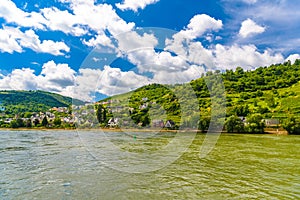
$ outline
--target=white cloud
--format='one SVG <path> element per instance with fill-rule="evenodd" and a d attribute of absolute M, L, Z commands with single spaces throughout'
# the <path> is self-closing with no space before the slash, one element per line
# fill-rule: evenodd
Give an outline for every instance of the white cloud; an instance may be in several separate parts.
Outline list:
<path fill-rule="evenodd" d="M 180 34 L 184 36 L 188 39 L 195 39 L 201 36 L 206 32 L 212 30 L 216 31 L 222 28 L 223 25 L 221 20 L 217 20 L 205 14 L 201 14 L 199 15 L 195 15 L 190 21 L 186 29 L 182 31 L 180 31 Z"/>
<path fill-rule="evenodd" d="M 154 51 L 156 50 L 148 48 L 150 49 L 140 49 L 140 50 L 128 53 L 128 60 L 132 63 L 136 65 L 140 73 L 150 72 L 154 74 L 155 74 L 162 71 L 167 72 L 182 72 L 182 71 L 187 69 L 189 65 L 187 64 L 185 60 L 178 56 L 174 56 L 169 52 L 164 51 L 162 52 L 156 52 Z"/>
<path fill-rule="evenodd" d="M 256 68 L 260 66 L 268 66 L 272 64 L 279 63 L 283 62 L 284 60 L 283 56 L 280 54 L 271 54 L 273 53 L 269 51 L 271 50 L 266 50 L 262 53 L 258 52 L 256 46 L 252 45 L 239 46 L 237 45 L 229 46 L 225 46 L 218 44 L 217 43 L 215 50 L 214 49 L 215 58 L 215 62 L 218 68 L 221 69 L 230 69 L 234 68 L 238 66 L 242 67 L 246 69 L 252 69 Z"/>
<path fill-rule="evenodd" d="M 107 31 L 114 37 L 122 33 L 131 31 L 135 26 L 135 24 L 131 22 L 128 23 L 124 20 L 118 16 L 116 12 L 111 5 L 105 4 L 101 4 L 95 5 L 93 1 L 69 0 L 70 6 L 75 16 L 69 16 L 74 21 L 68 25 L 74 28 L 74 24 L 76 24 L 75 28 L 78 28 L 77 32 L 82 33 L 86 30 L 81 27 L 87 27 L 91 30 L 96 32 L 92 38 L 87 41 L 83 39 L 83 43 L 89 46 L 96 47 L 100 45 L 103 46 L 111 47 L 112 45 L 110 38 L 106 34 Z"/>
<path fill-rule="evenodd" d="M 118 16 L 116 12 L 111 5 L 105 4 L 97 4 L 97 6 L 93 0 L 86 1 L 78 0 L 60 0 L 60 2 L 69 4 L 69 6 L 73 13 L 66 11 L 62 11 L 57 8 L 46 8 L 41 10 L 41 11 L 47 20 L 46 25 L 52 30 L 58 30 L 68 34 L 79 36 L 86 35 L 91 29 L 97 33 L 96 36 L 87 42 L 84 40 L 85 43 L 89 45 L 95 45 L 100 44 L 103 46 L 109 44 L 106 38 L 103 42 L 103 37 L 106 36 L 105 31 L 108 30 L 110 34 L 115 35 L 132 30 L 135 25 L 134 23 L 128 23 Z"/>
<path fill-rule="evenodd" d="M 212 59 L 211 52 L 205 49 L 200 42 L 195 42 L 191 41 L 197 38 L 203 36 L 203 34 L 209 31 L 217 31 L 222 28 L 223 25 L 221 20 L 217 20 L 205 14 L 200 15 L 196 15 L 191 19 L 189 24 L 188 24 L 187 28 L 173 35 L 172 39 L 167 39 L 165 42 L 166 46 L 165 50 L 173 52 L 189 61 L 192 60 L 195 64 L 200 65 L 205 64 L 211 66 L 211 62 L 204 62 Z"/>
<path fill-rule="evenodd" d="M 0 90 L 43 90 L 63 94 L 68 96 L 72 95 L 70 88 L 72 88 L 74 84 L 75 74 L 76 72 L 72 69 L 66 64 L 55 64 L 54 61 L 49 61 L 43 65 L 42 74 L 36 75 L 34 70 L 29 68 L 15 69 L 9 74 L 5 76 L 3 74 L 0 79 Z"/>
<path fill-rule="evenodd" d="M 275 2 L 271 1 L 258 1 L 256 5 L 254 6 L 246 9 L 244 14 L 255 17 L 258 19 L 262 19 L 263 21 L 267 21 L 272 22 L 272 25 L 279 29 L 283 28 L 287 27 L 285 26 L 290 26 L 294 27 L 297 23 L 299 20 L 300 15 L 299 8 L 299 4 L 294 2 L 294 1 L 283 0 L 279 0 Z M 280 26 L 285 25 L 284 27 Z"/>
<path fill-rule="evenodd" d="M 74 97 L 76 98 L 83 99 L 87 101 L 92 101 L 91 95 L 97 92 L 107 95 L 112 95 L 119 94 L 131 91 L 146 84 L 150 83 L 150 81 L 147 77 L 139 75 L 131 71 L 127 72 L 122 71 L 118 68 L 112 68 L 106 65 L 103 70 L 97 69 L 92 69 L 88 68 L 79 70 L 79 74 L 76 79 L 76 86 L 74 89 Z"/>
<path fill-rule="evenodd" d="M 85 27 L 80 24 L 82 24 L 82 20 L 77 16 L 70 13 L 67 10 L 63 11 L 56 9 L 58 8 L 53 7 L 51 8 L 45 8 L 41 10 L 42 13 L 47 20 L 46 25 L 52 30 L 56 30 L 61 31 L 67 34 L 71 34 L 76 36 L 80 36 L 84 35 L 88 32 Z"/>
<path fill-rule="evenodd" d="M 86 1 L 83 1 L 79 3 L 77 1 L 73 1 L 71 5 L 71 8 L 76 16 L 81 20 L 83 24 L 88 26 L 93 30 L 99 33 L 103 33 L 103 31 L 108 30 L 112 35 L 116 35 L 121 33 L 130 31 L 134 27 L 134 23 L 128 23 L 118 16 L 116 12 L 111 5 L 106 4 L 102 4 L 96 5 L 90 1 L 84 2 Z"/>
<path fill-rule="evenodd" d="M 155 74 L 153 78 L 153 82 L 163 84 L 167 84 L 184 83 L 188 82 L 194 79 L 196 79 L 200 77 L 202 73 L 205 73 L 205 69 L 201 66 L 191 65 L 186 70 L 178 71 L 160 71 Z"/>
<path fill-rule="evenodd" d="M 235 67 L 240 66 L 246 69 L 252 69 L 256 68 L 260 66 L 268 66 L 272 64 L 284 62 L 284 57 L 279 53 L 273 53 L 272 50 L 268 49 L 261 53 L 255 45 L 240 45 L 236 44 L 229 46 L 218 44 L 206 48 L 198 41 L 186 41 L 182 42 L 166 40 L 166 50 L 172 51 L 180 56 L 189 63 L 193 65 L 201 66 L 205 66 L 207 70 L 213 70 L 220 69 L 218 70 L 232 69 L 237 68 Z"/>
<path fill-rule="evenodd" d="M 166 46 L 165 50 L 168 50 L 175 53 L 190 63 L 192 63 L 198 65 L 204 65 L 210 69 L 212 70 L 214 67 L 214 56 L 212 51 L 213 50 L 204 48 L 201 42 L 197 41 L 189 41 L 191 40 L 183 41 L 177 40 L 177 38 L 173 39 L 175 40 L 166 40 Z M 177 35 L 176 37 L 182 37 L 178 35 Z"/>
<path fill-rule="evenodd" d="M 39 82 L 39 88 L 49 91 L 62 91 L 68 86 L 72 86 L 74 85 L 75 77 L 76 72 L 72 69 L 66 64 L 57 64 L 53 61 L 49 61 L 43 65 L 42 70 L 40 74 L 37 78 Z"/>
<path fill-rule="evenodd" d="M 158 0 L 125 0 L 121 3 L 117 3 L 116 5 L 119 9 L 124 10 L 134 10 L 132 11 L 137 12 L 139 8 L 140 9 L 144 9 L 147 5 L 154 4 L 160 1 Z"/>
<path fill-rule="evenodd" d="M 111 45 L 107 38 L 103 39 L 106 31 L 115 36 L 121 33 L 131 31 L 135 25 L 134 23 L 128 23 L 118 16 L 116 12 L 111 5 L 105 4 L 97 4 L 92 0 L 60 0 L 60 2 L 69 4 L 72 13 L 66 10 L 62 11 L 55 7 L 41 9 L 39 12 L 34 12 L 28 13 L 17 7 L 15 3 L 10 0 L 2 0 L 0 7 L 0 17 L 4 18 L 6 22 L 16 24 L 22 27 L 28 27 L 36 29 L 45 30 L 47 28 L 53 31 L 61 31 L 66 34 L 70 34 L 76 36 L 88 35 L 91 30 L 96 32 L 95 37 L 87 41 L 83 40 L 84 44 L 91 46 L 103 45 L 101 46 Z"/>
<path fill-rule="evenodd" d="M 20 34 L 20 44 L 21 46 L 29 48 L 39 53 L 48 53 L 54 55 L 64 55 L 64 52 L 69 52 L 70 50 L 70 48 L 63 42 L 55 42 L 51 40 L 47 40 L 41 41 L 39 40 L 39 36 L 35 34 L 36 33 L 32 30 L 26 30 L 24 34 Z"/>
<path fill-rule="evenodd" d="M 296 59 L 300 59 L 300 55 L 298 54 L 291 54 L 293 55 L 289 55 L 286 59 L 285 61 L 286 61 L 290 60 L 292 64 L 294 63 Z"/>
<path fill-rule="evenodd" d="M 45 29 L 44 25 L 46 22 L 45 18 L 39 13 L 35 12 L 28 13 L 18 8 L 15 3 L 10 0 L 1 0 L 0 9 L 0 17 L 4 18 L 8 23 L 15 23 L 23 27 L 31 27 L 41 29 Z"/>
<path fill-rule="evenodd" d="M 114 44 L 113 46 L 111 39 L 104 33 L 99 33 L 99 34 L 94 37 L 96 38 L 91 38 L 90 40 L 86 41 L 84 38 L 83 43 L 84 44 L 91 47 L 97 47 L 102 46 L 107 47 L 114 48 Z"/>
<path fill-rule="evenodd" d="M 189 42 L 187 46 L 187 53 L 185 56 L 188 61 L 194 64 L 199 65 L 203 65 L 210 70 L 212 70 L 215 68 L 214 63 L 214 59 L 213 51 L 210 49 L 205 49 L 201 43 L 202 42 Z"/>
<path fill-rule="evenodd" d="M 130 51 L 148 48 L 152 49 L 158 44 L 158 40 L 157 39 L 153 34 L 149 34 L 145 33 L 143 35 L 139 35 L 137 32 L 131 31 L 126 33 L 118 35 L 114 38 L 116 38 L 118 42 L 118 49 L 122 52 L 126 52 L 128 53 Z"/>
<path fill-rule="evenodd" d="M 188 64 L 184 60 L 178 56 L 174 56 L 169 52 L 166 51 L 158 52 L 154 49 L 158 46 L 158 40 L 154 34 L 150 34 L 146 33 L 140 35 L 136 32 L 132 31 L 127 33 L 116 36 L 118 43 L 119 56 L 125 56 L 128 60 L 130 62 L 136 65 L 140 73 L 148 72 L 155 73 L 159 71 L 181 71 L 187 68 Z"/>
<path fill-rule="evenodd" d="M 22 52 L 22 48 L 16 40 L 16 38 L 12 37 L 9 31 L 6 30 L 6 28 L 2 29 L 0 29 L 0 51 L 3 52 L 13 53 L 14 51 L 19 53 Z"/>
<path fill-rule="evenodd" d="M 256 0 L 244 0 L 242 1 L 248 4 L 254 4 L 258 1 Z"/>
<path fill-rule="evenodd" d="M 262 26 L 256 24 L 253 20 L 249 19 L 248 19 L 244 21 L 243 20 L 239 33 L 239 35 L 244 38 L 258 34 L 265 32 L 266 28 Z"/>
<path fill-rule="evenodd" d="M 19 53 L 23 51 L 23 48 L 29 48 L 36 52 L 41 53 L 49 53 L 55 55 L 63 55 L 65 51 L 66 52 L 70 52 L 70 48 L 63 42 L 55 42 L 51 40 L 48 40 L 40 41 L 39 36 L 35 34 L 35 32 L 31 29 L 24 32 L 20 31 L 19 28 L 5 27 L 2 29 L 0 29 L 0 51 L 3 52 L 13 53 L 14 51 L 19 52 Z"/>
<path fill-rule="evenodd" d="M 37 84 L 36 77 L 34 74 L 34 70 L 27 68 L 23 68 L 21 69 L 17 69 L 13 70 L 11 74 L 9 74 L 6 76 L 2 76 L 2 78 L 0 80 L 0 90 L 31 90 L 37 88 L 38 82 Z"/>

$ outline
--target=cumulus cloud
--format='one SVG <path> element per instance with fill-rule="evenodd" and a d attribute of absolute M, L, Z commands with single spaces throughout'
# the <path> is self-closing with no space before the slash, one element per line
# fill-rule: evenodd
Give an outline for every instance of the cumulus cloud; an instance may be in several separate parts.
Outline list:
<path fill-rule="evenodd" d="M 106 32 L 107 32 L 114 37 L 122 33 L 131 31 L 135 26 L 135 24 L 131 22 L 128 23 L 124 20 L 118 16 L 118 15 L 111 5 L 105 4 L 101 4 L 95 5 L 93 1 L 84 1 L 72 0 L 69 1 L 71 9 L 76 17 L 76 19 L 80 19 L 77 23 L 81 25 L 80 27 L 84 26 L 89 28 L 89 30 L 93 30 L 96 34 L 91 39 L 87 40 L 83 40 L 83 43 L 89 46 L 96 47 L 100 45 L 105 46 L 111 47 L 112 45 L 111 39 L 107 36 Z"/>
<path fill-rule="evenodd" d="M 150 72 L 154 74 L 155 74 L 162 71 L 168 72 L 168 73 L 173 71 L 180 72 L 188 68 L 188 66 L 187 62 L 178 56 L 175 56 L 170 53 L 165 51 L 161 52 L 157 52 L 153 49 L 140 49 L 140 50 L 128 53 L 128 59 L 131 63 L 135 64 L 141 73 Z"/>
<path fill-rule="evenodd" d="M 287 60 L 291 61 L 292 65 L 294 63 L 296 59 L 300 59 L 300 55 L 298 54 L 291 54 L 293 55 L 289 55 L 286 59 L 285 61 L 289 61 Z"/>
<path fill-rule="evenodd" d="M 182 56 L 187 59 L 192 56 L 195 60 L 195 57 L 196 53 L 192 53 L 195 51 L 189 51 L 190 45 L 195 43 L 191 40 L 193 40 L 199 37 L 203 36 L 203 34 L 209 31 L 217 31 L 222 28 L 223 25 L 221 20 L 217 20 L 205 14 L 200 14 L 202 15 L 196 15 L 192 18 L 187 26 L 187 28 L 177 33 L 172 36 L 172 39 L 166 39 L 165 44 L 166 44 L 166 48 L 165 49 L 175 53 L 178 55 Z M 198 47 L 200 47 L 200 49 L 198 49 L 198 56 L 201 54 L 202 59 L 204 55 L 210 54 L 209 52 L 205 51 L 203 51 L 204 49 L 201 44 L 202 43 L 198 43 Z M 199 62 L 196 63 L 199 64 Z"/>
<path fill-rule="evenodd" d="M 36 78 L 36 77 L 34 74 L 34 70 L 27 68 L 24 68 L 20 69 L 16 69 L 11 72 L 13 73 L 11 73 L 6 76 L 2 75 L 2 77 L 0 80 L 0 90 L 32 90 L 37 88 L 38 84 Z"/>
<path fill-rule="evenodd" d="M 62 11 L 55 7 L 42 9 L 41 12 L 45 17 L 47 21 L 45 22 L 46 26 L 52 30 L 56 30 L 61 31 L 67 34 L 71 34 L 77 36 L 87 35 L 91 31 L 97 32 L 94 37 L 87 41 L 83 40 L 84 44 L 89 46 L 106 45 L 111 45 L 105 32 L 107 31 L 114 36 L 119 34 L 125 32 L 132 30 L 135 24 L 131 22 L 128 23 L 120 17 L 118 15 L 112 6 L 108 4 L 97 4 L 92 0 L 60 0 L 60 2 L 69 4 L 69 7 L 72 12 L 66 11 Z"/>
<path fill-rule="evenodd" d="M 84 35 L 88 32 L 87 28 L 83 25 L 82 26 L 82 22 L 81 18 L 68 12 L 67 10 L 63 11 L 60 10 L 54 7 L 50 8 L 45 8 L 41 10 L 41 12 L 47 21 L 45 23 L 49 29 L 57 31 L 61 31 L 67 34 L 71 34 L 75 36 L 80 36 Z"/>
<path fill-rule="evenodd" d="M 189 39 L 195 39 L 203 35 L 205 32 L 214 30 L 215 31 L 221 29 L 223 25 L 221 20 L 217 20 L 205 14 L 201 14 L 199 15 L 195 15 L 190 21 L 186 29 L 181 31 L 180 30 L 180 34 L 184 36 Z"/>
<path fill-rule="evenodd" d="M 57 64 L 53 61 L 49 61 L 43 65 L 42 70 L 40 74 L 37 78 L 39 82 L 39 88 L 49 91 L 61 91 L 68 86 L 72 86 L 74 85 L 75 77 L 76 72 L 72 69 L 66 64 Z"/>
<path fill-rule="evenodd" d="M 29 68 L 15 69 L 9 74 L 0 76 L 0 90 L 42 90 L 59 93 L 64 95 L 71 96 L 72 94 L 68 88 L 73 87 L 74 83 L 75 77 L 76 72 L 72 69 L 66 64 L 57 64 L 53 61 L 49 61 L 43 65 L 42 72 L 38 75 L 36 75 L 34 70 Z"/>
<path fill-rule="evenodd" d="M 214 19 L 206 15 L 197 15 L 191 19 L 189 25 L 183 30 L 173 35 L 171 39 L 166 39 L 164 51 L 159 52 L 155 50 L 156 40 L 149 40 L 150 37 L 145 37 L 132 33 L 123 37 L 124 44 L 119 45 L 127 50 L 127 59 L 132 63 L 136 65 L 140 73 L 149 72 L 153 74 L 153 81 L 161 83 L 172 83 L 185 82 L 198 77 L 194 74 L 200 74 L 208 70 L 217 70 L 233 69 L 239 66 L 241 66 L 247 69 L 253 69 L 260 66 L 266 66 L 271 64 L 283 62 L 284 60 L 283 56 L 279 53 L 275 53 L 268 49 L 261 53 L 255 45 L 240 45 L 236 44 L 232 45 L 223 45 L 219 44 L 215 45 L 211 45 L 208 47 L 204 47 L 200 41 L 194 39 L 201 37 L 205 32 L 222 28 L 222 21 Z M 130 41 L 134 41 L 131 46 L 126 43 L 130 43 Z M 153 41 L 148 43 L 147 41 Z"/>
<path fill-rule="evenodd" d="M 135 89 L 151 82 L 147 77 L 134 73 L 133 71 L 125 72 L 118 68 L 112 68 L 109 66 L 105 66 L 103 70 L 97 69 L 93 69 L 87 68 L 79 70 L 79 74 L 76 78 L 76 85 L 74 89 L 74 94 L 72 95 L 76 98 L 83 99 L 88 101 L 92 101 L 91 95 L 97 92 L 104 94 L 109 96 L 123 93 L 131 91 Z"/>
<path fill-rule="evenodd" d="M 100 46 L 113 48 L 115 47 L 112 43 L 111 39 L 104 33 L 99 33 L 99 34 L 89 40 L 88 41 L 84 39 L 83 41 L 83 45 L 84 44 L 91 47 L 100 47 Z"/>
<path fill-rule="evenodd" d="M 51 40 L 48 40 L 40 41 L 39 36 L 35 34 L 35 32 L 31 29 L 24 32 L 20 31 L 20 28 L 5 27 L 2 29 L 0 29 L 0 51 L 3 52 L 13 53 L 14 51 L 18 52 L 22 52 L 23 48 L 27 48 L 31 49 L 36 52 L 41 53 L 47 53 L 55 55 L 63 55 L 65 51 L 66 52 L 70 52 L 70 48 L 63 42 L 55 42 Z"/>
<path fill-rule="evenodd" d="M 5 29 L 0 29 L 0 51 L 3 52 L 13 53 L 14 51 L 19 53 L 22 52 L 22 48 L 18 42 L 17 42 L 16 38 L 12 37 L 12 34 L 4 28 Z"/>
<path fill-rule="evenodd" d="M 135 0 L 125 0 L 121 3 L 117 3 L 116 5 L 119 9 L 124 10 L 133 10 L 135 12 L 139 11 L 137 10 L 140 9 L 144 9 L 147 5 L 154 4 L 160 1 L 158 0 L 137 0 L 139 1 Z"/>
<path fill-rule="evenodd" d="M 116 38 L 118 42 L 118 49 L 122 52 L 128 52 L 133 50 L 149 48 L 153 49 L 158 43 L 158 41 L 156 37 L 152 34 L 150 34 L 144 33 L 143 35 L 139 35 L 138 33 L 134 31 L 131 31 L 126 33 L 118 35 L 114 38 Z"/>
<path fill-rule="evenodd" d="M 95 4 L 88 1 L 87 2 L 83 1 L 78 3 L 78 1 L 72 1 L 71 6 L 71 8 L 76 16 L 82 20 L 82 23 L 86 25 L 91 29 L 99 33 L 101 33 L 106 30 L 107 30 L 113 35 L 115 35 L 132 30 L 135 24 L 133 23 L 128 23 L 118 16 L 116 12 L 111 5 L 106 4 L 102 4 L 96 5 Z"/>
<path fill-rule="evenodd" d="M 248 19 L 244 21 L 243 20 L 239 33 L 239 35 L 244 38 L 265 32 L 266 28 L 262 26 L 256 24 L 253 20 L 249 19 Z"/>
<path fill-rule="evenodd" d="M 248 45 L 240 46 L 236 45 L 230 46 L 224 46 L 220 44 L 217 44 L 215 50 L 214 49 L 215 58 L 215 62 L 219 69 L 227 69 L 234 68 L 238 66 L 240 66 L 246 69 L 253 69 L 260 66 L 267 66 L 276 63 L 280 63 L 284 61 L 284 58 L 280 53 L 274 54 L 269 50 L 266 50 L 262 53 L 258 52 L 256 46 L 252 45 Z"/>
<path fill-rule="evenodd" d="M 205 71 L 204 67 L 195 65 L 191 65 L 187 69 L 180 71 L 182 72 L 176 71 L 167 71 L 169 70 L 164 71 L 160 71 L 155 74 L 153 78 L 153 82 L 163 84 L 167 84 L 184 83 L 188 82 L 194 79 L 196 79 L 200 77 L 202 73 L 205 73 Z"/>
<path fill-rule="evenodd" d="M 28 13 L 17 7 L 15 3 L 10 0 L 2 0 L 0 7 L 0 17 L 4 18 L 7 23 L 16 24 L 21 27 L 25 27 L 43 30 L 61 31 L 66 34 L 70 34 L 76 36 L 88 35 L 92 31 L 96 32 L 95 36 L 88 41 L 83 40 L 84 44 L 91 46 L 104 45 L 102 46 L 111 45 L 106 34 L 107 31 L 114 36 L 124 32 L 131 31 L 135 25 L 134 23 L 130 22 L 128 23 L 118 16 L 118 15 L 112 6 L 107 4 L 97 4 L 92 0 L 88 0 L 84 1 L 80 0 L 60 0 L 60 2 L 68 4 L 72 13 L 67 10 L 62 11 L 55 7 L 45 8 L 42 9 L 38 12 L 34 12 Z"/>
<path fill-rule="evenodd" d="M 40 29 L 44 29 L 45 28 L 44 24 L 46 23 L 46 20 L 40 13 L 34 12 L 29 13 L 22 10 L 17 7 L 15 3 L 10 0 L 1 0 L 0 9 L 0 17 L 4 18 L 8 23 L 15 23 L 20 26 L 25 27 L 31 27 Z"/>

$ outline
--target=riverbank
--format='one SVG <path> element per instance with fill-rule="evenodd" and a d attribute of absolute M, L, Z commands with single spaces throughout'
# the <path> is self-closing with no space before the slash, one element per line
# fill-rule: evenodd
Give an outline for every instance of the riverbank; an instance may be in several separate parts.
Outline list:
<path fill-rule="evenodd" d="M 33 128 L 0 128 L 0 131 L 80 131 L 100 131 L 107 132 L 164 132 L 183 133 L 187 132 L 198 133 L 202 133 L 200 130 L 194 129 L 179 130 L 159 129 L 136 129 L 116 128 L 87 128 L 83 129 L 71 128 L 50 128 L 40 127 L 37 127 Z M 277 129 L 273 128 L 266 128 L 264 133 L 261 134 L 289 135 L 287 131 L 281 128 Z M 222 130 L 222 134 L 233 134 L 228 132 Z M 252 134 L 250 133 L 237 133 L 240 134 Z"/>
<path fill-rule="evenodd" d="M 0 131 L 36 131 L 34 130 L 41 131 L 82 131 L 94 131 L 113 132 L 199 132 L 199 130 L 177 130 L 159 129 L 130 129 L 112 128 L 86 128 L 82 129 L 72 128 L 46 128 L 42 127 L 44 128 L 0 128 Z"/>
<path fill-rule="evenodd" d="M 284 135 L 288 135 L 288 133 L 285 129 L 281 128 L 265 128 L 265 133 L 270 134 Z"/>

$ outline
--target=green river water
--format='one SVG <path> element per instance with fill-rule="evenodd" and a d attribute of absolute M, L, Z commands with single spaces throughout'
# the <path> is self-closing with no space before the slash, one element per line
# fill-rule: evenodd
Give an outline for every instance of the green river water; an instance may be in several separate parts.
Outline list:
<path fill-rule="evenodd" d="M 0 199 L 116 199 L 251 199 L 300 199 L 300 136 L 293 136 L 238 134 L 222 134 L 210 154 L 203 158 L 199 158 L 199 152 L 205 135 L 197 134 L 189 148 L 184 151 L 180 157 L 168 164 L 168 158 L 162 156 L 158 159 L 153 159 L 147 154 L 143 154 L 146 165 L 151 162 L 151 166 L 158 166 L 158 169 L 140 173 L 133 157 L 119 157 L 118 152 L 131 152 L 137 155 L 150 151 L 156 151 L 169 143 L 173 138 L 175 133 L 163 133 L 142 139 L 138 136 L 130 137 L 120 133 L 111 132 L 106 134 L 114 136 L 109 139 L 111 143 L 101 143 L 106 136 L 91 132 L 79 134 L 75 131 L 0 131 Z M 129 172 L 114 168 L 114 161 L 117 166 L 124 166 L 133 171 Z M 119 151 L 112 153 L 111 146 L 119 147 Z M 166 165 L 160 163 L 165 159 Z"/>

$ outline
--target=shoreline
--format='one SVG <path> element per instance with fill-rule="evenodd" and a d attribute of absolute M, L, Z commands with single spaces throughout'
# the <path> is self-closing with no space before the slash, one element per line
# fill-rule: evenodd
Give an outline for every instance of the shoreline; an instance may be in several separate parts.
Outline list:
<path fill-rule="evenodd" d="M 0 128 L 0 132 L 3 131 L 52 131 L 89 131 L 118 132 L 164 132 L 183 133 L 201 133 L 205 134 L 207 132 L 200 132 L 202 131 L 196 129 L 182 130 L 177 130 L 157 129 L 131 129 L 111 128 L 99 128 L 87 129 L 67 128 L 46 128 L 42 127 L 44 128 Z M 267 135 L 269 134 L 276 135 L 289 135 L 287 131 L 283 130 L 272 130 L 268 129 L 263 133 L 233 133 L 222 131 L 221 134 L 263 134 Z"/>

